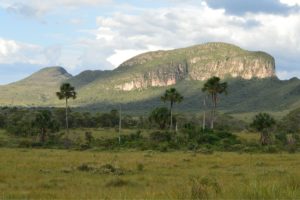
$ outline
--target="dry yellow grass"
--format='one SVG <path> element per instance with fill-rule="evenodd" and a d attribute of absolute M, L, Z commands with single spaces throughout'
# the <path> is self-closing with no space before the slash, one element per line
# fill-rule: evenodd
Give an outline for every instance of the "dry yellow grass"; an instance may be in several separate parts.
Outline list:
<path fill-rule="evenodd" d="M 191 152 L 172 152 L 168 153 L 148 152 L 105 152 L 53 150 L 19 149 L 11 149 L 1 148 L 0 153 L 0 199 L 132 199 L 189 199 L 194 198 L 243 199 L 300 199 L 300 193 L 300 154 L 257 154 L 215 153 L 211 155 L 196 154 Z M 124 175 L 117 175 L 113 173 L 102 173 L 99 167 L 108 164 L 121 169 Z M 84 165 L 93 167 L 97 170 L 79 170 L 78 167 Z"/>

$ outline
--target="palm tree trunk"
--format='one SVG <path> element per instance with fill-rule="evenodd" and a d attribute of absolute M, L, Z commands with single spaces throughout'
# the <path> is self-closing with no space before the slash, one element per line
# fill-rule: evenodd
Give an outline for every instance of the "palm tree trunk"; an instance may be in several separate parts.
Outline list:
<path fill-rule="evenodd" d="M 170 109 L 170 117 L 171 115 L 170 124 L 170 130 L 172 130 L 173 126 L 173 113 L 172 112 L 173 102 L 171 102 Z"/>
<path fill-rule="evenodd" d="M 202 125 L 204 131 L 206 127 L 206 109 L 205 111 L 206 107 L 206 100 L 204 96 L 203 106 L 204 108 L 203 120 L 203 124 Z"/>
<path fill-rule="evenodd" d="M 270 140 L 268 132 L 264 131 L 261 133 L 261 140 L 260 138 L 261 142 L 261 145 L 268 145 L 270 143 L 269 138 Z"/>
<path fill-rule="evenodd" d="M 119 111 L 119 144 L 121 144 L 121 133 L 122 119 L 122 113 L 121 106 L 120 104 Z"/>
<path fill-rule="evenodd" d="M 66 115 L 66 123 L 67 137 L 69 132 L 68 118 L 68 100 L 66 97 L 66 111 L 65 109 Z"/>
<path fill-rule="evenodd" d="M 216 94 L 212 94 L 212 99 L 213 105 L 212 109 L 211 124 L 211 129 L 214 129 L 214 123 L 216 114 L 217 102 L 217 95 Z"/>
<path fill-rule="evenodd" d="M 43 144 L 45 141 L 45 130 L 43 127 L 41 130 L 41 138 L 40 140 Z"/>
<path fill-rule="evenodd" d="M 211 127 L 209 128 L 213 129 L 214 127 L 214 94 L 212 94 L 212 102 L 213 104 L 211 114 Z"/>

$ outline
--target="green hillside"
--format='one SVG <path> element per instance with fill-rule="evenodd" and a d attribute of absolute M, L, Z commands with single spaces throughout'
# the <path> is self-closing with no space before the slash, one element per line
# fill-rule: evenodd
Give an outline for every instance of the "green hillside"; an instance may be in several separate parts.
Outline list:
<path fill-rule="evenodd" d="M 92 70 L 86 70 L 75 76 L 68 79 L 69 84 L 70 83 L 77 88 L 80 88 L 84 86 L 89 84 L 98 79 L 104 78 L 108 76 L 113 72 L 109 71 L 93 70 Z"/>
<path fill-rule="evenodd" d="M 300 79 L 294 79 L 283 81 L 276 78 L 270 78 L 268 79 L 254 79 L 250 80 L 236 79 L 227 79 L 229 86 L 228 95 L 220 97 L 220 102 L 219 107 L 222 111 L 234 113 L 245 112 L 271 111 L 275 112 L 288 110 L 296 108 L 300 106 L 300 94 L 299 90 L 300 86 Z M 157 87 L 145 90 L 124 92 L 118 91 L 103 91 L 103 94 L 91 99 L 90 103 L 84 105 L 93 110 L 108 110 L 115 107 L 121 103 L 124 109 L 130 112 L 141 112 L 150 111 L 153 107 L 165 105 L 160 101 L 160 97 L 167 87 Z M 185 97 L 184 101 L 180 104 L 176 105 L 176 109 L 188 112 L 196 112 L 204 110 L 203 109 L 202 101 L 203 102 L 204 95 L 201 91 L 204 82 L 198 81 L 182 81 L 175 86 Z M 84 91 L 79 90 L 79 95 L 84 96 Z M 78 103 L 78 100 L 74 102 Z"/>
<path fill-rule="evenodd" d="M 295 78 L 284 82 L 275 77 L 275 62 L 273 57 L 263 52 L 251 52 L 230 44 L 220 43 L 210 43 L 176 50 L 151 52 L 139 55 L 125 62 L 113 71 L 85 71 L 73 77 L 60 67 L 51 67 L 43 69 L 23 80 L 4 86 L 0 86 L 0 106 L 63 106 L 63 103 L 56 98 L 55 93 L 62 82 L 69 82 L 76 87 L 78 98 L 71 102 L 73 106 L 96 111 L 107 111 L 121 104 L 127 112 L 142 113 L 164 104 L 159 100 L 162 94 L 168 87 L 175 87 L 184 95 L 185 99 L 180 105 L 176 105 L 176 109 L 188 112 L 197 112 L 203 109 L 202 102 L 205 95 L 200 91 L 205 80 L 214 75 L 222 77 L 229 83 L 229 92 L 227 96 L 222 96 L 219 106 L 222 111 L 231 113 L 265 111 L 286 111 L 300 106 L 300 80 Z"/>
<path fill-rule="evenodd" d="M 3 86 L 0 86 L 0 105 L 5 106 L 31 106 L 50 105 L 53 101 L 55 92 L 59 86 L 61 82 L 65 81 L 72 77 L 64 68 L 60 67 L 48 67 L 43 69 L 20 81 Z"/>

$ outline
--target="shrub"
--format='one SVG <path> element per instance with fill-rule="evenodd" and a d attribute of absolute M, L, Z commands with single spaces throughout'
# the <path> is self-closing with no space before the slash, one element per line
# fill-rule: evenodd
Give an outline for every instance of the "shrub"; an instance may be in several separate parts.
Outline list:
<path fill-rule="evenodd" d="M 218 136 L 210 133 L 202 133 L 198 138 L 197 142 L 200 144 L 215 144 L 221 139 Z"/>
<path fill-rule="evenodd" d="M 94 139 L 94 138 L 91 132 L 85 132 L 85 138 L 87 146 L 90 146 L 92 142 Z"/>
<path fill-rule="evenodd" d="M 287 151 L 290 153 L 296 153 L 297 151 L 297 146 L 295 145 L 288 145 L 287 147 Z"/>
<path fill-rule="evenodd" d="M 80 171 L 87 171 L 85 172 L 90 171 L 94 170 L 95 169 L 87 164 L 83 164 L 79 166 L 76 168 Z"/>
<path fill-rule="evenodd" d="M 33 143 L 31 140 L 25 139 L 23 140 L 22 140 L 19 142 L 18 147 L 24 148 L 28 148 L 32 147 L 32 143 Z"/>
<path fill-rule="evenodd" d="M 114 178 L 116 179 L 113 179 L 109 181 L 104 185 L 107 187 L 120 187 L 124 186 L 129 185 L 130 182 L 126 180 L 118 178 Z"/>
<path fill-rule="evenodd" d="M 171 141 L 172 137 L 171 133 L 169 132 L 163 132 L 158 131 L 150 133 L 149 137 L 150 139 L 151 140 L 157 142 L 167 142 Z"/>
<path fill-rule="evenodd" d="M 265 146 L 263 149 L 264 152 L 269 153 L 275 153 L 279 152 L 279 150 L 277 146 L 273 145 L 268 145 L 270 146 Z"/>
<path fill-rule="evenodd" d="M 158 150 L 161 152 L 167 152 L 168 150 L 168 143 L 160 143 L 158 147 Z"/>
<path fill-rule="evenodd" d="M 143 171 L 144 169 L 144 165 L 142 163 L 138 163 L 137 166 L 137 170 L 139 171 Z"/>
<path fill-rule="evenodd" d="M 197 150 L 199 146 L 197 146 L 199 145 L 195 142 L 192 141 L 187 144 L 187 149 L 190 150 Z"/>

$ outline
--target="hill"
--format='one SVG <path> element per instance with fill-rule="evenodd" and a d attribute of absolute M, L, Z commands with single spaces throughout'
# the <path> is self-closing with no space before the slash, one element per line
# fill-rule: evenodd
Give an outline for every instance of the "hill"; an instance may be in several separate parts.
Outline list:
<path fill-rule="evenodd" d="M 52 102 L 54 98 L 55 92 L 59 86 L 61 82 L 64 82 L 72 77 L 64 68 L 60 67 L 48 67 L 43 69 L 20 81 L 3 86 L 0 86 L 0 104 L 7 106 L 30 106 L 49 105 L 49 102 Z"/>
<path fill-rule="evenodd" d="M 167 87 L 175 87 L 185 96 L 185 100 L 176 108 L 189 112 L 202 110 L 202 101 L 204 97 L 201 91 L 204 81 L 212 76 L 218 76 L 229 82 L 229 94 L 220 101 L 220 109 L 226 112 L 273 111 L 288 110 L 300 106 L 300 82 L 297 78 L 286 81 L 279 80 L 275 74 L 275 60 L 271 55 L 259 51 L 255 52 L 244 50 L 234 45 L 223 43 L 209 43 L 201 45 L 167 51 L 158 51 L 145 53 L 128 60 L 112 71 L 85 71 L 73 77 L 60 67 L 46 68 L 21 81 L 0 87 L 0 105 L 37 106 L 62 106 L 63 102 L 58 101 L 55 94 L 62 82 L 69 82 L 76 87 L 79 96 L 71 105 L 95 111 L 108 110 L 122 104 L 124 109 L 131 112 L 142 112 L 151 110 L 155 106 L 163 105 L 159 98 Z"/>

